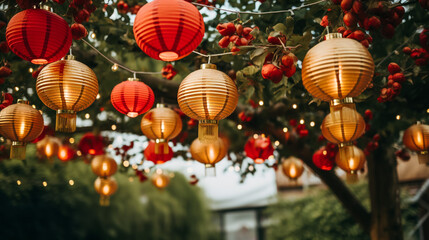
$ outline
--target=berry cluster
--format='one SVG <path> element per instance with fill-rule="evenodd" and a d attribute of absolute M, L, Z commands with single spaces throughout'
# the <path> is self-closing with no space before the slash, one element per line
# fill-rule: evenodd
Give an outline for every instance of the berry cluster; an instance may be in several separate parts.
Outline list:
<path fill-rule="evenodd" d="M 399 94 L 402 87 L 402 83 L 406 81 L 406 79 L 404 75 L 401 71 L 401 69 L 399 65 L 393 62 L 388 65 L 388 70 L 390 74 L 388 77 L 387 87 L 381 89 L 380 96 L 377 98 L 378 102 L 382 103 L 384 102 L 391 101 Z"/>
<path fill-rule="evenodd" d="M 377 149 L 379 146 L 380 135 L 379 134 L 375 134 L 372 139 L 372 141 L 368 142 L 368 143 L 365 149 L 364 148 L 364 152 L 366 156 L 370 155 L 370 151 L 371 152 Z"/>
<path fill-rule="evenodd" d="M 247 114 L 243 111 L 238 114 L 239 119 L 243 122 L 250 122 L 253 118 L 253 114 L 249 113 Z"/>
<path fill-rule="evenodd" d="M 219 39 L 218 45 L 222 48 L 226 48 L 232 43 L 231 53 L 232 52 L 236 52 L 240 51 L 239 46 L 245 46 L 250 44 L 253 39 L 254 41 L 254 36 L 250 33 L 252 32 L 254 28 L 248 27 L 244 27 L 243 25 L 239 24 L 235 24 L 231 22 L 227 22 L 229 23 L 218 24 L 216 28 L 218 31 L 223 37 L 220 41 Z"/>
<path fill-rule="evenodd" d="M 334 165 L 335 161 L 335 157 L 338 151 L 338 146 L 335 144 L 329 142 L 324 146 L 322 147 L 313 154 L 312 160 L 315 165 L 319 168 L 323 170 L 328 171 L 332 169 Z"/>
<path fill-rule="evenodd" d="M 0 110 L 4 109 L 5 108 L 13 103 L 13 96 L 11 94 L 7 93 L 2 93 L 2 96 L 3 100 L 0 105 Z"/>
<path fill-rule="evenodd" d="M 5 78 L 9 77 L 12 73 L 12 71 L 8 65 L 6 64 L 5 66 L 1 67 L 0 68 L 0 84 L 3 84 L 5 81 L 4 77 Z"/>
<path fill-rule="evenodd" d="M 367 109 L 364 113 L 365 128 L 365 132 L 368 132 L 370 130 L 371 126 L 369 123 L 369 121 L 373 119 L 373 114 L 371 110 Z"/>
<path fill-rule="evenodd" d="M 408 161 L 410 158 L 411 157 L 409 151 L 407 149 L 403 148 L 398 150 L 395 153 L 395 155 L 403 161 Z"/>
<path fill-rule="evenodd" d="M 131 13 L 132 14 L 137 14 L 140 9 L 143 6 L 138 4 L 137 4 L 130 7 L 129 4 L 121 0 L 122 1 L 118 1 L 117 5 L 117 9 L 118 13 L 123 14 Z"/>
<path fill-rule="evenodd" d="M 277 84 L 283 79 L 283 75 L 287 77 L 291 77 L 295 74 L 296 70 L 296 64 L 298 59 L 292 52 L 284 53 L 282 52 L 283 55 L 281 56 L 270 53 L 266 56 L 264 64 L 262 68 L 261 73 L 263 78 L 271 81 Z"/>
<path fill-rule="evenodd" d="M 90 15 L 97 9 L 91 0 L 72 0 L 69 6 L 69 12 L 70 10 L 76 23 L 79 23 L 88 22 Z"/>
<path fill-rule="evenodd" d="M 177 73 L 176 68 L 175 70 L 173 66 L 171 65 L 173 64 L 167 64 L 167 65 L 163 67 L 161 71 L 162 77 L 163 77 L 169 80 L 173 79 L 173 78 Z"/>
<path fill-rule="evenodd" d="M 136 169 L 135 172 L 136 170 L 136 175 L 139 179 L 140 182 L 143 182 L 149 179 L 148 178 L 144 173 L 143 170 L 140 170 Z"/>
<path fill-rule="evenodd" d="M 82 24 L 79 23 L 75 23 L 71 25 L 71 29 L 72 37 L 74 40 L 80 40 L 84 38 L 88 35 L 88 31 L 87 30 Z"/>
<path fill-rule="evenodd" d="M 295 130 L 301 138 L 307 136 L 309 132 L 307 128 L 306 130 L 306 125 L 304 124 L 298 124 L 297 120 L 296 119 L 292 119 L 290 120 L 289 121 L 289 125 L 295 128 Z"/>
<path fill-rule="evenodd" d="M 404 53 L 410 55 L 411 58 L 414 59 L 416 65 L 419 66 L 423 66 L 428 64 L 429 62 L 429 52 L 428 54 L 429 46 L 429 29 L 425 29 L 420 33 L 419 38 L 421 48 L 416 48 L 412 49 L 409 47 L 404 47 L 403 50 Z"/>
<path fill-rule="evenodd" d="M 344 38 L 348 38 L 357 40 L 358 41 L 364 46 L 367 48 L 369 47 L 369 44 L 371 44 L 373 40 L 372 37 L 361 30 L 355 30 L 353 31 L 344 27 L 339 27 L 336 31 L 342 34 Z"/>

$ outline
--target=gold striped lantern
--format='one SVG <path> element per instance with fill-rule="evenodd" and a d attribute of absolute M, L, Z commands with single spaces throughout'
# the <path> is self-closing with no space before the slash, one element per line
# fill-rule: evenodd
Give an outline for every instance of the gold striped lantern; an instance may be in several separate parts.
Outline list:
<path fill-rule="evenodd" d="M 168 141 L 174 138 L 181 132 L 182 128 L 182 121 L 179 115 L 174 111 L 166 107 L 162 104 L 157 104 L 156 108 L 149 111 L 143 116 L 141 123 L 141 129 L 143 133 L 146 137 L 150 139 L 155 140 L 155 154 L 159 154 L 159 150 L 163 145 L 164 155 L 169 153 Z"/>
<path fill-rule="evenodd" d="M 209 142 L 203 142 L 196 138 L 192 143 L 190 147 L 190 151 L 192 158 L 196 160 L 201 163 L 205 164 L 205 170 L 206 176 L 215 176 L 216 172 L 215 171 L 215 164 L 220 161 L 226 156 L 227 150 L 223 141 L 222 138 L 217 138 L 217 140 Z"/>
<path fill-rule="evenodd" d="M 113 175 L 117 170 L 117 164 L 115 160 L 111 157 L 107 155 L 98 155 L 94 157 L 94 158 L 91 162 L 91 168 L 94 173 L 98 176 L 103 177 L 109 177 Z"/>
<path fill-rule="evenodd" d="M 97 79 L 95 74 L 89 67 L 82 63 L 74 60 L 73 56 L 67 56 L 65 60 L 60 60 L 52 63 L 43 68 L 37 78 L 36 85 L 36 90 L 39 97 L 44 104 L 57 112 L 56 121 L 56 131 L 65 132 L 74 132 L 76 129 L 76 112 L 83 110 L 90 106 L 96 98 L 99 88 Z"/>
<path fill-rule="evenodd" d="M 113 177 L 109 177 L 105 178 L 101 177 L 97 177 L 97 178 L 94 183 L 94 187 L 96 191 L 100 196 L 100 201 L 99 199 L 100 206 L 109 206 L 110 202 L 110 196 L 114 194 L 117 191 L 118 185 L 116 181 Z"/>
<path fill-rule="evenodd" d="M 61 145 L 61 141 L 57 138 L 52 136 L 46 135 L 44 138 L 36 143 L 36 147 L 39 157 L 44 158 L 45 158 L 50 161 L 54 161 L 52 157 L 57 156 L 59 149 Z"/>
<path fill-rule="evenodd" d="M 18 159 L 22 160 L 25 159 L 25 155 L 26 143 L 32 141 L 38 137 L 42 133 L 44 126 L 44 121 L 42 116 L 39 111 L 35 109 L 28 104 L 28 101 L 24 101 L 20 99 L 17 103 L 9 106 L 3 109 L 0 113 L 0 134 L 8 139 L 12 140 L 12 144 L 10 154 L 10 159 Z"/>
<path fill-rule="evenodd" d="M 304 170 L 303 160 L 302 162 L 302 160 L 292 156 L 283 161 L 282 166 L 282 170 L 283 172 L 289 179 L 294 180 L 295 180 L 301 176 Z"/>
<path fill-rule="evenodd" d="M 341 151 L 338 152 L 335 158 L 335 161 L 338 167 L 345 171 L 347 174 L 347 179 L 349 182 L 353 182 L 357 180 L 357 171 L 363 169 L 366 161 L 366 159 L 365 155 L 363 151 L 357 147 L 353 145 L 347 145 L 349 146 L 344 146 Z"/>
<path fill-rule="evenodd" d="M 362 44 L 355 40 L 346 38 L 342 38 L 342 34 L 338 33 L 326 34 L 326 40 L 316 45 L 307 52 L 302 65 L 302 81 L 304 86 L 313 97 L 329 102 L 335 99 L 343 99 L 347 97 L 355 97 L 362 93 L 367 87 L 371 81 L 374 73 L 374 63 L 371 55 L 368 51 Z"/>
<path fill-rule="evenodd" d="M 202 64 L 200 69 L 189 74 L 181 83 L 178 92 L 178 103 L 180 108 L 185 114 L 191 118 L 199 120 L 199 127 L 198 132 L 200 141 L 212 141 L 218 138 L 218 121 L 227 117 L 234 111 L 238 102 L 238 92 L 234 81 L 227 75 L 220 71 L 216 70 L 216 65 L 212 64 Z"/>
<path fill-rule="evenodd" d="M 429 147 L 429 125 L 421 124 L 419 121 L 417 124 L 413 125 L 407 129 L 405 131 L 403 137 L 403 142 L 406 147 L 413 151 L 416 151 L 418 157 L 419 163 L 424 164 L 429 164 L 429 153 L 428 155 Z"/>

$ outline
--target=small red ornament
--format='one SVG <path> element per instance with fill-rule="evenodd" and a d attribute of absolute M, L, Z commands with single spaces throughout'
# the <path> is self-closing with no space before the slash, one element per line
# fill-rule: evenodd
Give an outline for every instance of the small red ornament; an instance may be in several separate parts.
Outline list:
<path fill-rule="evenodd" d="M 200 43 L 204 35 L 205 29 L 203 18 L 197 8 L 190 3 L 182 0 L 154 0 L 140 8 L 135 19 L 133 30 L 137 45 L 149 56 L 155 59 L 166 61 L 174 61 L 182 58 L 190 54 Z"/>
<path fill-rule="evenodd" d="M 60 146 L 58 152 L 58 157 L 61 161 L 66 162 L 74 158 L 76 154 L 76 153 L 75 149 L 71 148 L 69 145 L 63 144 L 65 145 Z"/>
<path fill-rule="evenodd" d="M 161 73 L 163 77 L 169 80 L 173 79 L 173 78 L 177 73 L 176 68 L 175 70 L 173 66 L 171 65 L 173 64 L 167 64 L 167 65 L 163 67 Z"/>
<path fill-rule="evenodd" d="M 261 164 L 267 159 L 271 156 L 273 156 L 274 149 L 271 142 L 270 138 L 263 135 L 259 135 L 257 139 L 253 137 L 249 138 L 244 147 L 245 152 L 246 156 L 252 159 L 253 159 L 256 164 Z"/>
<path fill-rule="evenodd" d="M 111 102 L 114 107 L 120 112 L 128 116 L 133 118 L 148 111 L 153 106 L 154 102 L 154 94 L 151 88 L 136 78 L 129 78 L 128 80 L 123 82 L 119 84 L 114 87 L 111 93 Z"/>
<path fill-rule="evenodd" d="M 174 155 L 173 151 L 171 147 L 168 147 L 168 151 L 166 154 L 163 150 L 164 146 L 158 145 L 153 141 L 150 141 L 144 152 L 145 159 L 151 161 L 155 164 L 162 164 L 172 159 Z M 155 148 L 158 146 L 158 151 L 155 151 Z M 154 152 L 159 152 L 157 153 Z"/>
<path fill-rule="evenodd" d="M 319 168 L 323 170 L 328 171 L 332 169 L 334 165 L 334 159 L 329 157 L 328 150 L 324 147 L 315 152 L 313 155 L 312 159 L 314 164 Z"/>
<path fill-rule="evenodd" d="M 92 133 L 86 133 L 81 139 L 78 145 L 78 149 L 80 150 L 83 155 L 94 155 L 92 156 L 100 155 L 104 154 L 104 150 L 105 142 L 103 137 L 99 135 L 97 135 L 97 136 Z"/>
<path fill-rule="evenodd" d="M 11 50 L 17 55 L 23 59 L 31 62 L 34 64 L 45 64 L 59 60 L 67 54 L 72 43 L 72 37 L 70 28 L 66 21 L 56 14 L 42 9 L 29 9 L 18 13 L 10 20 L 6 30 L 6 39 Z"/>

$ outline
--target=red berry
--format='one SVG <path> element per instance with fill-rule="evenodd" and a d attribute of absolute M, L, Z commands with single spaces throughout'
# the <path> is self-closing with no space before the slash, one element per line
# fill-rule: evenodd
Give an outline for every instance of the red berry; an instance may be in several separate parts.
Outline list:
<path fill-rule="evenodd" d="M 348 11 L 352 8 L 353 4 L 353 0 L 342 0 L 341 5 L 341 9 L 342 7 L 343 11 Z"/>
<path fill-rule="evenodd" d="M 282 64 L 286 67 L 292 67 L 290 66 L 294 65 L 295 61 L 295 55 L 292 53 L 288 53 L 290 54 L 283 55 L 283 56 L 281 60 Z"/>
<path fill-rule="evenodd" d="M 87 36 L 88 34 L 87 30 L 83 25 L 78 23 L 73 23 L 71 27 L 72 38 L 75 40 L 80 40 Z"/>
<path fill-rule="evenodd" d="M 375 134 L 373 137 L 373 140 L 377 142 L 380 140 L 380 135 L 379 134 Z"/>
<path fill-rule="evenodd" d="M 394 82 L 392 86 L 395 91 L 397 91 L 401 90 L 402 87 L 400 83 L 396 82 Z"/>
<path fill-rule="evenodd" d="M 224 36 L 220 41 L 219 39 L 218 45 L 222 48 L 227 48 L 230 42 L 230 37 L 228 36 Z"/>
<path fill-rule="evenodd" d="M 384 37 L 389 38 L 393 38 L 393 37 L 395 33 L 395 29 L 392 24 L 386 24 L 382 29 L 382 33 Z"/>
<path fill-rule="evenodd" d="M 405 81 L 406 79 L 403 73 L 396 73 L 393 75 L 393 79 L 396 83 L 397 82 L 401 83 Z"/>
<path fill-rule="evenodd" d="M 361 43 L 364 47 L 368 48 L 369 47 L 369 43 L 368 40 L 364 39 L 366 40 L 361 41 Z"/>
<path fill-rule="evenodd" d="M 216 28 L 221 35 L 224 36 L 229 36 L 233 35 L 236 31 L 235 25 L 233 23 L 229 22 L 228 23 L 218 24 Z"/>
<path fill-rule="evenodd" d="M 297 120 L 296 119 L 292 119 L 290 120 L 289 121 L 289 125 L 292 125 L 290 126 L 295 127 L 297 124 Z"/>
<path fill-rule="evenodd" d="M 409 47 L 404 47 L 402 51 L 404 52 L 402 53 L 409 54 L 407 55 L 411 54 L 411 48 Z"/>
<path fill-rule="evenodd" d="M 299 130 L 299 135 L 300 137 L 304 137 L 308 135 L 308 133 L 309 133 L 307 129 L 301 129 L 303 130 Z"/>
<path fill-rule="evenodd" d="M 264 65 L 268 63 L 271 63 L 272 59 L 273 59 L 274 55 L 273 53 L 268 53 L 266 57 L 265 56 Z"/>
<path fill-rule="evenodd" d="M 351 30 L 347 29 L 347 30 L 343 32 L 343 37 L 347 37 L 353 32 Z"/>
<path fill-rule="evenodd" d="M 275 65 L 271 64 L 265 64 L 262 68 L 261 73 L 263 78 L 266 79 L 270 80 L 275 83 L 276 83 L 280 82 L 283 76 L 283 74 L 282 70 L 276 67 Z"/>
<path fill-rule="evenodd" d="M 373 16 L 370 18 L 365 19 L 364 26 L 366 30 L 376 30 L 380 28 L 381 24 L 381 22 L 379 18 L 375 16 Z"/>
<path fill-rule="evenodd" d="M 241 24 L 237 24 L 236 26 L 235 24 L 236 33 L 239 35 L 241 35 L 243 31 L 243 26 Z"/>
<path fill-rule="evenodd" d="M 393 62 L 391 62 L 388 66 L 388 70 L 391 75 L 393 75 L 393 74 L 401 72 L 401 69 L 399 65 Z"/>
<path fill-rule="evenodd" d="M 237 54 L 240 50 L 238 47 L 235 46 L 231 48 L 231 52 L 233 52 L 233 55 Z"/>
<path fill-rule="evenodd" d="M 243 30 L 243 31 L 242 35 L 245 36 L 249 35 L 253 29 L 249 27 L 245 27 Z"/>
<path fill-rule="evenodd" d="M 350 12 L 349 12 L 344 15 L 343 20 L 346 26 L 350 28 L 352 28 L 356 27 L 357 23 L 357 20 L 355 16 Z"/>
<path fill-rule="evenodd" d="M 388 88 L 389 87 L 392 87 L 393 85 L 393 83 L 396 83 L 392 80 L 394 79 L 389 79 L 387 83 Z M 393 75 L 388 75 L 391 76 Z"/>
<path fill-rule="evenodd" d="M 4 66 L 0 68 L 0 78 L 4 78 L 10 76 L 12 73 L 11 69 L 9 67 L 5 66 Z"/>
<path fill-rule="evenodd" d="M 326 27 L 329 26 L 329 22 L 328 17 L 326 14 L 325 17 L 324 15 L 320 23 L 320 24 L 322 27 Z"/>
<path fill-rule="evenodd" d="M 372 120 L 373 116 L 373 114 L 371 110 L 367 109 L 364 114 L 365 115 L 365 119 Z"/>
<path fill-rule="evenodd" d="M 359 0 L 355 0 L 353 3 L 352 9 L 356 14 L 360 14 L 364 11 L 364 7 L 361 1 Z"/>
<path fill-rule="evenodd" d="M 403 6 L 398 6 L 394 8 L 395 14 L 396 12 L 400 19 L 401 17 L 401 20 L 404 15 L 405 11 L 405 10 Z"/>
<path fill-rule="evenodd" d="M 3 53 L 8 53 L 10 50 L 8 45 L 6 41 L 2 41 L 1 43 L 0 41 L 0 51 Z"/>
<path fill-rule="evenodd" d="M 360 30 L 356 30 L 355 32 L 354 30 L 354 39 L 358 40 L 356 41 L 361 41 L 365 39 L 365 33 Z"/>
<path fill-rule="evenodd" d="M 78 23 L 87 22 L 89 20 L 90 14 L 87 10 L 83 9 L 81 11 L 80 9 L 74 17 L 74 20 Z"/>
<path fill-rule="evenodd" d="M 343 34 L 346 30 L 346 28 L 344 27 L 338 27 L 337 30 L 337 32 Z"/>
<path fill-rule="evenodd" d="M 296 69 L 295 65 L 290 65 L 292 66 L 283 70 L 283 74 L 287 77 L 291 77 L 295 74 L 296 70 Z"/>

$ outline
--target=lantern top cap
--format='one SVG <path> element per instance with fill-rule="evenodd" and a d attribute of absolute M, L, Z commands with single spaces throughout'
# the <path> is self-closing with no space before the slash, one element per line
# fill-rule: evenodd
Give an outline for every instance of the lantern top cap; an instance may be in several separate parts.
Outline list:
<path fill-rule="evenodd" d="M 139 78 L 131 77 L 126 80 L 128 81 L 139 81 L 140 79 Z"/>
<path fill-rule="evenodd" d="M 163 108 L 166 106 L 162 103 L 157 103 L 156 106 L 156 108 Z"/>
<path fill-rule="evenodd" d="M 339 38 L 343 38 L 341 33 L 329 33 L 325 35 L 325 39 L 327 40 Z"/>
<path fill-rule="evenodd" d="M 29 105 L 29 101 L 21 99 L 19 99 L 18 98 L 17 103 L 21 104 L 25 104 Z"/>
<path fill-rule="evenodd" d="M 353 98 L 351 97 L 347 97 L 343 99 L 335 99 L 331 100 L 330 104 L 331 106 L 335 106 L 343 104 L 350 104 L 354 103 Z"/>
<path fill-rule="evenodd" d="M 66 55 L 64 58 L 64 60 L 75 60 L 75 56 L 71 55 Z"/>
<path fill-rule="evenodd" d="M 42 5 L 41 8 L 41 9 L 51 12 L 52 10 L 52 8 L 51 7 L 46 5 Z M 37 8 L 37 5 L 32 6 L 35 8 Z"/>
<path fill-rule="evenodd" d="M 216 65 L 215 64 L 205 63 L 203 64 L 201 64 L 200 68 L 203 69 L 217 69 Z"/>

